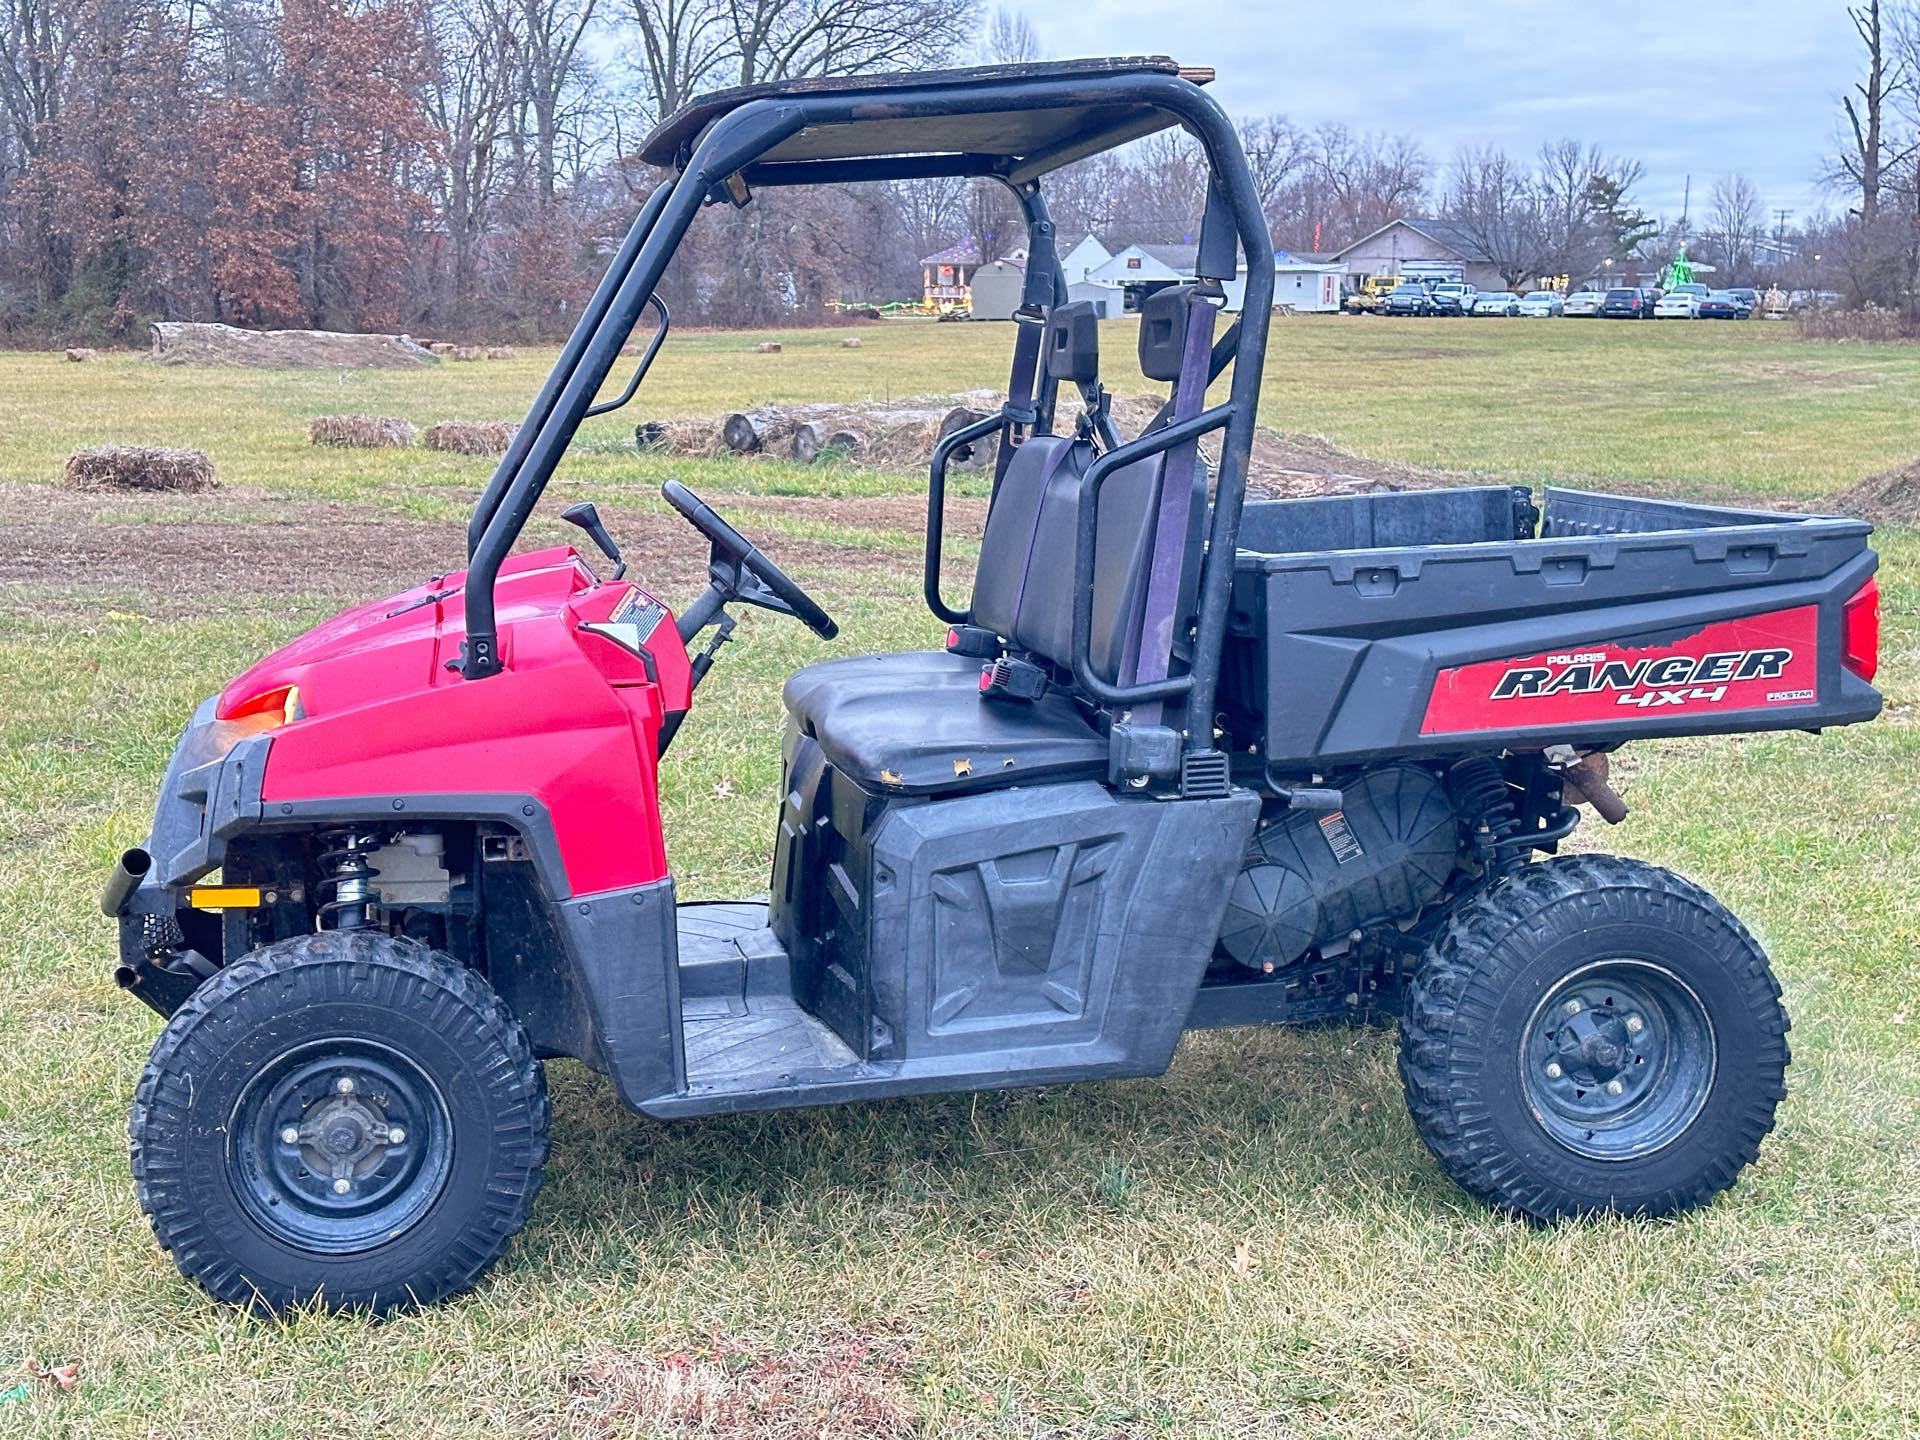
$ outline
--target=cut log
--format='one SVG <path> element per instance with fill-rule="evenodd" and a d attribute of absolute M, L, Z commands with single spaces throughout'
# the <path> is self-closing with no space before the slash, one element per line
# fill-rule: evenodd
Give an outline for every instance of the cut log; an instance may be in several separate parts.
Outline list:
<path fill-rule="evenodd" d="M 727 447 L 737 453 L 754 453 L 763 449 L 777 423 L 777 413 L 766 411 L 732 412 L 725 416 L 722 423 L 722 438 Z"/>
<path fill-rule="evenodd" d="M 997 437 L 987 436 L 960 448 L 950 459 L 950 468 L 961 470 L 980 470 L 991 464 L 997 451 Z M 967 406 L 955 406 L 942 418 L 935 439 L 939 440 L 954 432 L 985 418 L 988 412 Z"/>
<path fill-rule="evenodd" d="M 795 426 L 789 443 L 790 455 L 799 463 L 812 464 L 828 444 L 826 425 L 816 421 L 804 421 Z"/>

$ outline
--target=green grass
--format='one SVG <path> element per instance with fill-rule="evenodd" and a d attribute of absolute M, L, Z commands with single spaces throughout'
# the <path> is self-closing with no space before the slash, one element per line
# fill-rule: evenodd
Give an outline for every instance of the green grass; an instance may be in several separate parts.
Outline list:
<path fill-rule="evenodd" d="M 152 1245 L 125 1174 L 124 1112 L 156 1023 L 112 988 L 97 883 L 116 849 L 139 840 L 175 731 L 190 706 L 248 660 L 340 606 L 323 554 L 285 557 L 314 576 L 311 593 L 273 602 L 127 586 L 93 597 L 85 574 L 50 574 L 0 589 L 0 1354 L 83 1362 L 81 1385 L 0 1404 L 0 1436 L 622 1435 L 1235 1436 L 1906 1437 L 1920 1430 L 1920 844 L 1920 535 L 1883 534 L 1885 718 L 1836 733 L 1649 743 L 1622 757 L 1631 819 L 1582 841 L 1679 867 L 1717 891 L 1773 953 L 1795 1021 L 1791 1093 L 1759 1162 L 1718 1205 L 1681 1221 L 1533 1228 L 1488 1214 L 1440 1176 L 1406 1121 L 1386 1032 L 1233 1032 L 1191 1037 L 1162 1079 L 660 1125 L 624 1112 L 602 1079 L 556 1064 L 554 1158 L 530 1227 L 476 1294 L 387 1324 L 314 1314 L 265 1324 L 205 1301 Z M 1266 420 L 1370 455 L 1528 479 L 1816 498 L 1920 449 L 1911 414 L 1920 350 L 1808 346 L 1771 327 L 1326 320 L 1277 323 Z M 346 408 L 432 419 L 513 415 L 541 378 L 538 358 L 370 378 L 161 370 L 116 357 L 88 367 L 0 355 L 0 471 L 16 521 L 58 498 L 46 485 L 68 448 L 99 439 L 204 444 L 232 491 L 204 505 L 207 529 L 323 499 L 454 527 L 487 464 L 425 455 L 316 453 L 300 433 L 308 415 Z M 662 803 L 684 896 L 723 896 L 764 888 L 776 799 L 780 676 L 818 655 L 926 644 L 935 633 L 900 538 L 799 507 L 766 516 L 769 540 L 829 542 L 847 561 L 803 567 L 844 624 L 830 647 L 769 616 L 748 617 L 665 770 Z M 842 351 L 838 333 L 785 336 L 782 356 L 751 355 L 752 336 L 690 335 L 662 357 L 649 413 L 698 413 L 762 399 L 921 391 L 994 383 L 1006 327 L 900 325 Z M 642 496 L 670 468 L 712 493 L 914 495 L 913 478 L 750 465 L 666 466 L 622 450 L 611 418 L 560 480 L 566 495 Z M 654 1424 L 672 1392 L 712 1401 L 709 1426 Z M 169 505 L 101 501 L 100 513 L 181 516 Z"/>

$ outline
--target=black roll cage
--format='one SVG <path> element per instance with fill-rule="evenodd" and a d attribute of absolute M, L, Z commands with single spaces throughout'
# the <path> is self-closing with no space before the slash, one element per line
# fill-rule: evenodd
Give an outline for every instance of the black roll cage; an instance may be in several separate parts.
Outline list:
<path fill-rule="evenodd" d="M 1272 243 L 1243 151 L 1227 115 L 1192 81 L 1163 61 L 1164 68 L 1081 73 L 1068 66 L 1013 67 L 958 84 L 952 77 L 906 76 L 876 93 L 875 78 L 846 89 L 798 87 L 757 96 L 719 114 L 677 154 L 677 172 L 649 195 L 588 303 L 524 421 L 477 503 L 468 528 L 467 631 L 458 668 L 467 680 L 481 679 L 501 671 L 494 597 L 497 575 L 584 417 L 614 407 L 594 401 L 701 205 L 724 200 L 745 204 L 753 188 L 942 176 L 990 178 L 1005 185 L 1020 204 L 1029 235 L 1028 276 L 1015 346 L 1036 328 L 1042 309 L 1065 299 L 1066 285 L 1038 181 L 1048 172 L 1165 127 L 1169 116 L 1202 143 L 1210 165 L 1210 185 L 1200 247 L 1202 284 L 1233 277 L 1235 248 L 1248 259 L 1241 317 L 1214 349 L 1212 374 L 1233 369 L 1228 399 L 1180 427 L 1162 427 L 1105 451 L 1087 474 L 1080 501 L 1073 659 L 1076 682 L 1093 698 L 1115 706 L 1177 697 L 1190 718 L 1183 748 L 1194 754 L 1214 748 L 1211 724 L 1272 302 Z M 1212 430 L 1223 432 L 1212 514 L 1198 588 L 1198 624 L 1187 672 L 1148 686 L 1115 686 L 1099 680 L 1088 661 L 1095 500 L 1102 480 L 1125 465 Z M 857 126 L 881 113 L 891 122 L 1096 107 L 1120 117 L 1026 154 L 946 153 L 763 160 L 775 148 L 816 127 Z M 954 624 L 966 616 L 940 599 L 938 577 L 945 462 L 959 446 L 1004 426 L 1010 434 L 1050 431 L 1058 383 L 1041 361 L 1031 396 L 1009 395 L 1008 411 L 949 436 L 937 447 L 930 482 L 926 595 L 934 614 Z M 660 325 L 621 401 L 631 397 L 665 334 L 666 311 L 659 307 Z"/>

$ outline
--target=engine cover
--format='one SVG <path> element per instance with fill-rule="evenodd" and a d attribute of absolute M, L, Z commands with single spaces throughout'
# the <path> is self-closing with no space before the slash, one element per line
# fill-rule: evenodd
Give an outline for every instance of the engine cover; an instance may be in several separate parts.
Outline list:
<path fill-rule="evenodd" d="M 1439 778 L 1413 764 L 1394 764 L 1369 771 L 1343 787 L 1343 810 L 1327 813 L 1288 811 L 1259 832 L 1232 889 L 1219 943 L 1232 958 L 1255 969 L 1279 968 L 1364 926 L 1407 920 L 1440 894 L 1455 865 L 1459 842 L 1456 812 Z"/>

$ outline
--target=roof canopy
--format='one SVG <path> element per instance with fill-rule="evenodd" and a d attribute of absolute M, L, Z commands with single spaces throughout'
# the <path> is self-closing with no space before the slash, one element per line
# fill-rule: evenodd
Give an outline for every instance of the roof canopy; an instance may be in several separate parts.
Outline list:
<path fill-rule="evenodd" d="M 907 178 L 923 175 L 995 173 L 1022 164 L 1037 173 L 1174 125 L 1177 118 L 1156 106 L 1115 96 L 1095 82 L 1112 75 L 1143 74 L 1177 76 L 1202 85 L 1212 79 L 1212 70 L 1184 68 L 1164 56 L 970 67 L 938 71 L 804 79 L 738 87 L 695 98 L 655 128 L 640 145 L 639 157 L 661 168 L 678 166 L 704 131 L 719 117 L 755 101 L 794 100 L 807 109 L 846 117 L 808 124 L 758 158 L 763 184 L 777 179 L 784 162 L 837 162 L 835 178 Z M 825 166 L 809 172 L 825 178 Z"/>

